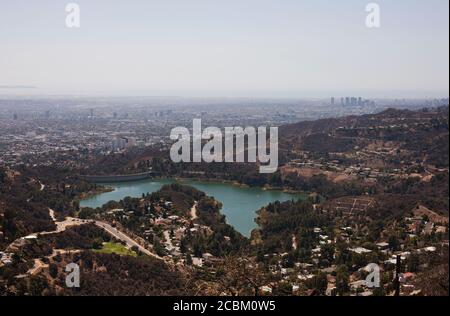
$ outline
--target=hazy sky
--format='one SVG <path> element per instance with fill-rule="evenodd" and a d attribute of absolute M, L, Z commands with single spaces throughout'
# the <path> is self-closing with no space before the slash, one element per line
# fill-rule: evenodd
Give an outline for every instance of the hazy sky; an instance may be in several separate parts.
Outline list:
<path fill-rule="evenodd" d="M 37 86 L 26 93 L 55 92 L 59 93 L 100 92 L 114 94 L 127 93 L 211 96 L 327 96 L 331 94 L 359 93 L 364 96 L 448 96 L 449 76 L 449 0 L 393 0 L 373 1 L 381 5 L 381 29 L 368 29 L 365 24 L 367 0 L 106 0 L 75 0 L 81 7 L 81 29 L 68 29 L 65 24 L 65 5 L 71 1 L 55 0 L 0 0 L 0 94 L 14 90 L 21 93 L 25 89 L 6 89 L 6 86 Z"/>

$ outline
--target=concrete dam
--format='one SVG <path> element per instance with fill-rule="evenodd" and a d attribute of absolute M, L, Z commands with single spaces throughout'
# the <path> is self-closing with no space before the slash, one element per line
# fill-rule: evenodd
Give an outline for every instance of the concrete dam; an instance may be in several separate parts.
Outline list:
<path fill-rule="evenodd" d="M 81 178 L 88 181 L 96 183 L 102 183 L 123 182 L 127 182 L 143 180 L 151 178 L 156 174 L 153 172 L 146 172 L 144 173 L 131 174 L 123 175 L 80 175 L 80 179 Z"/>

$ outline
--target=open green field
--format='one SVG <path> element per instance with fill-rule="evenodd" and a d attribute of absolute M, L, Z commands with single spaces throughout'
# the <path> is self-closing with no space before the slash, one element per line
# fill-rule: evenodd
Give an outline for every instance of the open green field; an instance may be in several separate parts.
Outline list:
<path fill-rule="evenodd" d="M 128 249 L 123 245 L 119 243 L 108 242 L 104 242 L 106 243 L 103 243 L 103 248 L 98 250 L 94 251 L 98 253 L 110 254 L 114 253 L 118 255 L 129 256 L 137 257 L 136 256 L 138 255 L 136 253 Z"/>

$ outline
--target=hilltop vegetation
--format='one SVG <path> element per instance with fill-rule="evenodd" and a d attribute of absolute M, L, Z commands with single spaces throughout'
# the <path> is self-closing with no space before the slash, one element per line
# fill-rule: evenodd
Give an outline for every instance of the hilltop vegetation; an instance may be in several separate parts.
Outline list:
<path fill-rule="evenodd" d="M 256 164 L 203 164 L 176 164 L 170 161 L 165 151 L 155 148 L 137 149 L 119 154 L 94 157 L 79 164 L 87 164 L 81 169 L 37 167 L 0 168 L 0 250 L 5 252 L 5 264 L 0 266 L 0 294 L 11 295 L 238 295 L 312 295 L 355 295 L 363 292 L 379 296 L 393 293 L 393 256 L 402 255 L 401 268 L 409 277 L 407 285 L 426 295 L 449 292 L 439 280 L 448 280 L 448 182 L 448 107 L 421 111 L 388 110 L 377 114 L 297 123 L 280 128 L 280 170 L 273 175 L 259 174 Z M 150 170 L 165 177 L 189 177 L 228 180 L 255 186 L 303 191 L 310 193 L 308 201 L 274 202 L 258 210 L 257 227 L 249 240 L 228 225 L 219 201 L 192 187 L 176 184 L 164 185 L 158 192 L 111 202 L 97 209 L 80 209 L 77 202 L 80 195 L 98 190 L 97 186 L 80 179 L 76 174 L 95 171 L 99 174 L 128 173 Z M 57 221 L 69 216 L 95 220 L 57 233 L 24 237 L 30 234 L 55 230 L 56 226 L 49 209 L 54 209 Z M 358 280 L 364 280 L 368 263 L 378 263 L 382 268 L 382 287 L 372 291 L 357 284 Z M 64 288 L 64 266 L 70 262 L 79 263 L 82 273 L 82 287 L 78 291 Z M 95 225 L 96 221 L 107 223 L 130 238 L 143 249 L 117 240 L 109 233 Z M 426 282 L 427 278 L 434 281 L 432 286 Z M 410 295 L 406 286 L 402 294 Z M 9 247 L 17 239 L 17 245 Z"/>
<path fill-rule="evenodd" d="M 406 157 L 411 161 L 418 159 L 422 159 L 427 163 L 440 167 L 448 167 L 448 120 L 449 110 L 447 106 L 435 109 L 425 109 L 420 111 L 398 110 L 390 109 L 376 114 L 319 120 L 311 122 L 302 122 L 280 127 L 280 146 L 288 151 L 298 150 L 324 154 L 331 153 L 352 152 L 358 145 L 359 150 L 367 146 L 373 141 L 392 142 L 399 144 L 398 150 L 408 150 Z"/>

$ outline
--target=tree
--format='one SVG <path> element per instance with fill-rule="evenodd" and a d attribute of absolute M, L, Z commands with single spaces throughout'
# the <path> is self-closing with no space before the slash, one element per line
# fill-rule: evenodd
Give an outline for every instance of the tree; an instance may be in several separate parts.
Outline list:
<path fill-rule="evenodd" d="M 314 280 L 314 287 L 321 295 L 325 295 L 328 285 L 328 281 L 327 274 L 320 271 L 319 272 L 315 277 Z"/>
<path fill-rule="evenodd" d="M 103 246 L 103 239 L 101 238 L 95 238 L 93 242 L 92 247 L 95 249 L 101 249 Z"/>
<path fill-rule="evenodd" d="M 264 268 L 256 263 L 243 259 L 244 256 L 228 256 L 223 259 L 217 267 L 215 275 L 218 282 L 221 286 L 221 290 L 232 296 L 245 295 L 251 295 L 258 296 L 259 288 L 270 283 L 269 274 L 264 269 Z"/>
<path fill-rule="evenodd" d="M 140 252 L 138 247 L 136 246 L 132 246 L 131 249 L 131 251 L 135 252 L 137 254 L 141 253 Z"/>
<path fill-rule="evenodd" d="M 185 239 L 183 238 L 180 242 L 180 252 L 182 253 L 186 253 L 188 250 L 187 243 Z"/>
<path fill-rule="evenodd" d="M 49 273 L 52 278 L 57 278 L 58 274 L 58 266 L 55 264 L 53 263 L 49 265 Z"/>
<path fill-rule="evenodd" d="M 420 264 L 420 257 L 416 254 L 411 254 L 408 260 L 407 267 L 410 273 L 411 272 L 418 272 Z"/>
<path fill-rule="evenodd" d="M 293 254 L 291 253 L 288 254 L 288 255 L 283 258 L 283 267 L 288 268 L 293 268 L 295 264 L 295 259 Z"/>
<path fill-rule="evenodd" d="M 376 287 L 373 291 L 373 296 L 382 297 L 382 296 L 386 296 L 386 292 L 383 287 L 384 286 L 379 286 L 381 287 Z"/>
<path fill-rule="evenodd" d="M 186 256 L 186 265 L 187 265 L 191 266 L 193 263 L 191 255 L 188 253 Z"/>
<path fill-rule="evenodd" d="M 393 235 L 391 235 L 388 240 L 389 246 L 392 251 L 395 251 L 399 250 L 399 242 L 397 236 Z"/>
<path fill-rule="evenodd" d="M 46 279 L 43 277 L 34 277 L 34 276 L 30 278 L 29 289 L 31 295 L 34 296 L 40 296 L 42 295 L 44 290 L 45 290 L 50 287 L 49 286 Z"/>
<path fill-rule="evenodd" d="M 155 251 L 157 255 L 161 256 L 165 256 L 166 254 L 165 248 L 164 248 L 159 239 L 160 238 L 155 238 L 154 241 L 153 246 Z"/>
<path fill-rule="evenodd" d="M 345 265 L 341 265 L 337 267 L 336 272 L 336 283 L 337 293 L 342 296 L 349 292 L 349 275 L 347 267 Z"/>
<path fill-rule="evenodd" d="M 326 263 L 327 266 L 331 265 L 334 260 L 335 248 L 332 244 L 326 244 L 321 247 L 321 259 L 322 259 L 327 262 Z"/>
<path fill-rule="evenodd" d="M 280 282 L 277 287 L 274 288 L 274 293 L 272 294 L 279 296 L 288 296 L 292 295 L 292 286 L 290 283 L 286 282 Z"/>

